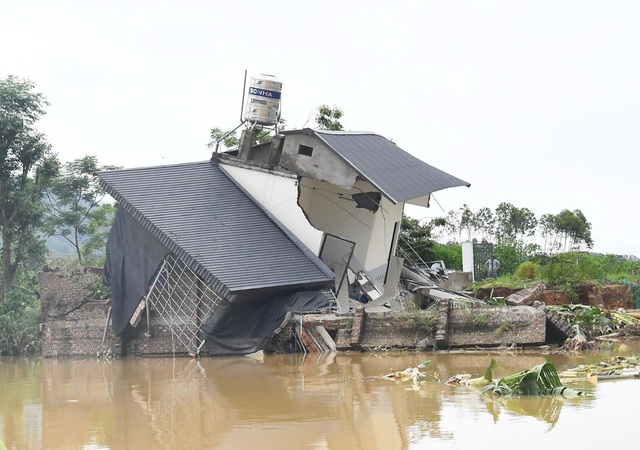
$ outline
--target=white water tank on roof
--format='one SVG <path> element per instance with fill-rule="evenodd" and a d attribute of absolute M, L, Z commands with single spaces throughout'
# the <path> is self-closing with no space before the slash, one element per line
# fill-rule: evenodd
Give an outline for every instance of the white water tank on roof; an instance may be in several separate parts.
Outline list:
<path fill-rule="evenodd" d="M 244 115 L 245 120 L 265 126 L 276 125 L 280 108 L 282 82 L 272 75 L 260 74 L 252 77 L 250 81 Z"/>

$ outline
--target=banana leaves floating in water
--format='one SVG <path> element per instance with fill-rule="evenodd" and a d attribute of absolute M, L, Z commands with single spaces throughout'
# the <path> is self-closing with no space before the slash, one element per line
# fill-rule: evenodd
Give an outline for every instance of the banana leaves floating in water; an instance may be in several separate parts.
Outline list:
<path fill-rule="evenodd" d="M 498 366 L 496 362 L 492 357 L 490 364 L 485 373 L 483 377 L 473 378 L 468 374 L 457 374 L 448 379 L 444 384 L 455 385 L 463 385 L 481 388 L 488 385 L 492 383 L 493 381 L 492 371 Z"/>
<path fill-rule="evenodd" d="M 493 372 L 497 367 L 496 360 L 492 359 L 483 376 L 474 378 L 469 374 L 457 374 L 446 380 L 444 384 L 469 386 L 478 389 L 483 393 L 501 397 L 536 396 L 548 396 L 558 398 L 570 398 L 588 395 L 585 391 L 565 386 L 567 382 L 591 381 L 630 378 L 640 378 L 640 358 L 635 356 L 627 357 L 614 357 L 611 361 L 588 365 L 582 365 L 566 370 L 559 374 L 552 362 L 548 360 L 530 369 L 497 379 L 493 377 Z M 415 367 L 406 369 L 402 371 L 393 371 L 382 378 L 400 382 L 411 381 L 417 386 L 422 383 L 421 379 L 427 375 L 419 369 L 427 367 L 431 361 L 427 361 Z"/>
<path fill-rule="evenodd" d="M 461 375 L 456 375 L 448 380 L 446 384 L 458 384 L 479 388 L 483 394 L 491 394 L 497 396 L 550 396 L 562 398 L 568 398 L 587 395 L 585 392 L 565 386 L 562 383 L 554 365 L 548 360 L 530 369 L 498 379 L 493 379 L 493 370 L 498 366 L 493 358 L 483 377 L 472 378 Z"/>
<path fill-rule="evenodd" d="M 633 356 L 627 357 L 617 356 L 607 362 L 603 361 L 596 364 L 582 365 L 566 370 L 559 374 L 559 377 L 564 380 L 569 380 L 573 381 L 586 379 L 591 382 L 596 382 L 599 380 L 609 380 L 633 378 L 640 378 L 640 358 Z"/>

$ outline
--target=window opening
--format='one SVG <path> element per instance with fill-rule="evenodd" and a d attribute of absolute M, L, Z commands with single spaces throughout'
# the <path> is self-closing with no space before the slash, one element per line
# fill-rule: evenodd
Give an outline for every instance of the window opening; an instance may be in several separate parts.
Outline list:
<path fill-rule="evenodd" d="M 298 148 L 298 154 L 311 157 L 313 152 L 313 148 L 312 147 L 301 144 L 300 144 Z"/>

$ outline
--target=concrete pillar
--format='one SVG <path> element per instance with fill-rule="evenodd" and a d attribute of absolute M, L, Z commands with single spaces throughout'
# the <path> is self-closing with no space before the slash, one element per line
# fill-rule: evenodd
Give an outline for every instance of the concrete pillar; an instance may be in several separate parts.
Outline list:
<path fill-rule="evenodd" d="M 437 348 L 448 348 L 449 346 L 448 324 L 449 320 L 450 304 L 450 300 L 440 300 L 438 306 L 438 314 L 435 338 Z"/>
<path fill-rule="evenodd" d="M 242 131 L 240 141 L 240 146 L 238 156 L 241 159 L 248 160 L 250 157 L 251 149 L 253 141 L 253 130 L 246 129 Z"/>
<path fill-rule="evenodd" d="M 270 147 L 268 163 L 271 166 L 277 166 L 279 163 L 281 155 L 283 150 L 284 140 L 284 136 L 278 135 L 273 136 Z"/>
<path fill-rule="evenodd" d="M 463 272 L 470 272 L 472 277 L 471 281 L 473 282 L 475 281 L 474 274 L 474 265 L 473 246 L 473 242 L 466 241 L 461 244 L 462 250 Z"/>
<path fill-rule="evenodd" d="M 350 342 L 351 347 L 355 348 L 359 348 L 361 343 L 362 335 L 362 330 L 364 325 L 365 315 L 365 311 L 364 307 L 358 306 L 355 311 L 355 314 L 351 331 Z"/>

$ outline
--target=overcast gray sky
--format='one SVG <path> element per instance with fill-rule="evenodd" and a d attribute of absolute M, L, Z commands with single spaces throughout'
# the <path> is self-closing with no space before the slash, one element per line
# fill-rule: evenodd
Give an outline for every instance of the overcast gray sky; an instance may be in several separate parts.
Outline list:
<path fill-rule="evenodd" d="M 289 129 L 304 126 L 314 108 L 322 104 L 337 105 L 346 113 L 342 122 L 346 129 L 372 131 L 385 136 L 415 156 L 472 184 L 471 188 L 454 188 L 437 193 L 431 208 L 410 212 L 417 217 L 437 217 L 466 204 L 475 211 L 484 206 L 494 209 L 502 201 L 529 208 L 537 215 L 580 209 L 591 223 L 596 252 L 640 255 L 639 217 L 637 192 L 640 133 L 640 5 L 639 1 L 428 1 L 295 1 L 217 1 L 213 0 L 145 1 L 0 0 L 0 78 L 12 74 L 34 81 L 50 102 L 47 115 L 39 124 L 64 162 L 89 154 L 96 155 L 101 163 L 132 167 L 209 160 L 208 132 L 211 127 L 232 128 L 239 124 L 244 74 L 273 73 L 283 82 L 282 111 Z"/>

